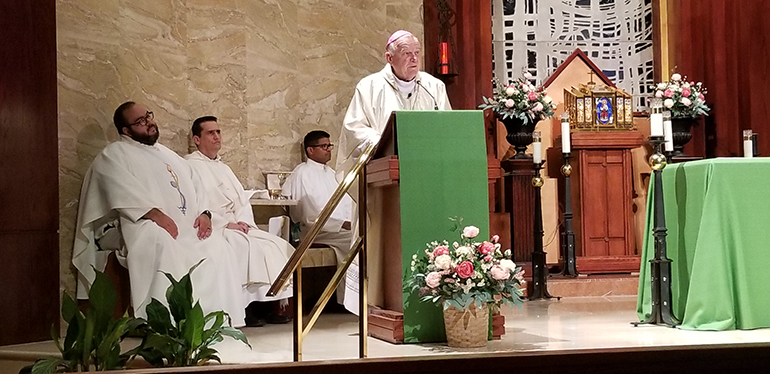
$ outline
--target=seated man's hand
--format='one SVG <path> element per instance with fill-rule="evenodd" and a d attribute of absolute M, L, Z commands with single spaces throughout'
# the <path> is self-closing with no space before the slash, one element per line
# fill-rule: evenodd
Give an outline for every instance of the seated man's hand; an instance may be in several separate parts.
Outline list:
<path fill-rule="evenodd" d="M 250 228 L 249 228 L 248 224 L 242 221 L 235 223 L 227 223 L 229 224 L 225 227 L 233 230 L 237 230 L 246 233 L 248 233 Z"/>
<path fill-rule="evenodd" d="M 156 208 L 153 208 L 144 215 L 141 219 L 148 219 L 152 221 L 165 230 L 172 236 L 172 238 L 176 239 L 178 235 L 178 229 L 174 221 L 168 216 Z"/>
<path fill-rule="evenodd" d="M 197 235 L 198 239 L 202 240 L 208 238 L 211 234 L 212 231 L 211 226 L 211 221 L 208 215 L 203 213 L 197 217 L 194 223 L 193 228 L 198 228 Z"/>
<path fill-rule="evenodd" d="M 350 221 L 346 221 L 341 225 L 342 229 L 349 230 L 351 230 L 351 223 Z"/>

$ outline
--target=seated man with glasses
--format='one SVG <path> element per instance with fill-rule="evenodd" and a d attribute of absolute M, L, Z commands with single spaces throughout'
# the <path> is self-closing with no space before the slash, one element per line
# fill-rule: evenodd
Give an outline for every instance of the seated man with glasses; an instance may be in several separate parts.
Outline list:
<path fill-rule="evenodd" d="M 304 138 L 303 144 L 307 160 L 296 167 L 283 185 L 282 194 L 292 199 L 298 200 L 298 205 L 291 208 L 290 214 L 293 221 L 300 223 L 300 231 L 301 239 L 308 232 L 321 211 L 339 185 L 335 170 L 328 165 L 334 145 L 330 143 L 330 135 L 324 131 L 316 130 L 308 133 Z M 352 203 L 350 197 L 346 194 L 328 220 L 314 242 L 326 245 L 334 249 L 338 264 L 343 261 L 350 249 L 351 243 L 351 225 Z M 337 300 L 341 305 L 344 291 L 344 283 L 337 292 Z"/>
<path fill-rule="evenodd" d="M 103 149 L 94 160 L 83 180 L 73 250 L 73 263 L 78 270 L 78 298 L 85 298 L 95 278 L 94 268 L 103 271 L 109 254 L 108 249 L 114 249 L 120 262 L 128 269 L 132 304 L 136 317 L 146 317 L 146 306 L 154 299 L 166 304 L 165 294 L 170 282 L 162 272 L 171 273 L 178 281 L 196 264 L 204 260 L 192 273 L 193 291 L 205 313 L 222 310 L 228 313 L 235 327 L 244 326 L 246 302 L 239 273 L 233 270 L 242 261 L 220 232 L 211 232 L 211 216 L 201 180 L 191 165 L 173 151 L 158 143 L 159 131 L 152 112 L 139 104 L 127 101 L 116 109 L 113 119 L 120 138 Z"/>

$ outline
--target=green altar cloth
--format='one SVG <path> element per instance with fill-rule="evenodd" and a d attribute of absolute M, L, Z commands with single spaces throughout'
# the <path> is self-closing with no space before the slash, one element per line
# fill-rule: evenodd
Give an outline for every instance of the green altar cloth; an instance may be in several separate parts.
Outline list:
<path fill-rule="evenodd" d="M 668 256 L 672 261 L 672 296 L 674 315 L 682 321 L 682 329 L 707 330 L 751 329 L 770 327 L 770 293 L 767 288 L 770 284 L 770 159 L 718 158 L 668 165 L 662 172 L 666 223 Z M 650 259 L 654 257 L 653 220 L 653 182 L 648 195 L 646 230 L 641 265 L 637 309 L 638 318 L 643 321 L 651 312 Z"/>
<path fill-rule="evenodd" d="M 460 233 L 450 231 L 452 224 L 450 217 L 463 217 L 463 224 L 477 226 L 480 230 L 479 236 L 483 241 L 489 238 L 489 212 L 487 164 L 483 112 L 476 110 L 457 110 L 453 111 L 396 111 L 396 133 L 399 163 L 402 258 L 402 275 L 411 274 L 411 261 L 414 254 L 424 254 L 426 244 L 432 241 L 445 239 L 451 242 L 460 240 Z M 404 292 L 403 296 L 404 304 L 404 340 L 408 343 L 446 341 L 441 307 L 433 304 L 420 302 L 419 295 Z"/>

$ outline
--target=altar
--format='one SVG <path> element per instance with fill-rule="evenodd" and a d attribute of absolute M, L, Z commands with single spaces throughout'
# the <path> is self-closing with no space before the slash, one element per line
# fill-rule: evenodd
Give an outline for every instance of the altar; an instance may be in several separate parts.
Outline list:
<path fill-rule="evenodd" d="M 682 329 L 711 330 L 751 329 L 770 327 L 770 295 L 766 288 L 770 281 L 770 197 L 767 192 L 770 185 L 770 159 L 718 158 L 668 165 L 662 172 L 667 233 L 668 258 L 672 260 L 671 286 L 674 315 L 682 321 Z M 644 241 L 637 306 L 638 317 L 642 320 L 651 312 L 650 269 L 649 261 L 654 255 L 654 240 L 652 236 L 652 210 L 653 190 L 649 191 L 647 206 L 646 237 Z"/>

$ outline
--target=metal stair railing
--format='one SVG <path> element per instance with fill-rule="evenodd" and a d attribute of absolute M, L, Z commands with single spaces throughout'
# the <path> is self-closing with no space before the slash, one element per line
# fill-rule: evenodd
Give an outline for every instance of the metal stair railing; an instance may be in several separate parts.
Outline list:
<path fill-rule="evenodd" d="M 366 179 L 365 166 L 371 159 L 377 147 L 377 143 L 368 143 L 354 165 L 337 188 L 319 214 L 311 228 L 292 255 L 268 291 L 267 296 L 274 296 L 287 287 L 292 275 L 294 279 L 293 291 L 294 305 L 293 334 L 293 357 L 294 361 L 302 361 L 302 344 L 323 310 L 325 306 L 343 279 L 351 263 L 359 254 L 359 357 L 364 359 L 367 355 L 368 319 L 367 300 L 366 251 Z M 301 262 L 312 244 L 345 194 L 350 190 L 357 177 L 359 181 L 357 205 L 358 209 L 358 235 L 343 263 L 339 264 L 336 272 L 309 314 L 307 324 L 303 324 L 302 303 L 302 271 Z"/>

